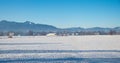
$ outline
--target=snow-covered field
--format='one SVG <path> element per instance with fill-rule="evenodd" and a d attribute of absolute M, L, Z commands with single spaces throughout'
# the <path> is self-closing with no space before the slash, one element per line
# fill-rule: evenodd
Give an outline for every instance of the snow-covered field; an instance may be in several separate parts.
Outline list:
<path fill-rule="evenodd" d="M 91 36 L 48 36 L 20 36 L 11 38 L 3 37 L 1 35 L 0 40 L 0 63 L 6 63 L 4 62 L 11 63 L 41 63 L 39 62 L 46 63 L 58 63 L 58 62 L 62 63 L 66 62 L 67 63 L 96 63 L 94 62 L 101 63 L 120 63 L 120 35 L 95 35 Z"/>

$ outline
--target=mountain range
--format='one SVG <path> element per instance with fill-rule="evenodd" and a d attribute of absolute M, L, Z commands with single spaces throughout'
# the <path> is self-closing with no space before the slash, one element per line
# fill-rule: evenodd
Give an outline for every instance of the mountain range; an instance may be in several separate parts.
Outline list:
<path fill-rule="evenodd" d="M 87 28 L 75 27 L 69 28 L 65 28 L 63 29 L 55 27 L 55 26 L 43 24 L 37 24 L 29 21 L 23 22 L 17 22 L 11 21 L 4 20 L 0 21 L 0 31 L 20 31 L 25 32 L 30 30 L 38 32 L 43 31 L 68 31 L 73 32 L 77 31 L 75 32 L 80 31 L 110 31 L 111 30 L 120 31 L 120 27 L 108 28 L 97 27 Z"/>

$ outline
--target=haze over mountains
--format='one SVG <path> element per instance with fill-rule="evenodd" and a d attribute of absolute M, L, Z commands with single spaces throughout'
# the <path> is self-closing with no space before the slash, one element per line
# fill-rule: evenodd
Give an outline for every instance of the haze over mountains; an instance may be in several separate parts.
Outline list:
<path fill-rule="evenodd" d="M 94 27 L 92 28 L 83 28 L 79 27 L 67 28 L 62 29 L 60 28 L 55 27 L 55 26 L 43 24 L 38 24 L 28 21 L 21 23 L 23 22 L 14 22 L 13 20 L 13 22 L 5 20 L 1 20 L 3 21 L 0 21 L 0 31 L 20 31 L 25 32 L 29 30 L 36 31 L 36 32 L 45 31 L 64 31 L 62 30 L 74 32 L 77 31 L 110 31 L 111 30 L 120 31 L 120 27 L 110 28 Z"/>

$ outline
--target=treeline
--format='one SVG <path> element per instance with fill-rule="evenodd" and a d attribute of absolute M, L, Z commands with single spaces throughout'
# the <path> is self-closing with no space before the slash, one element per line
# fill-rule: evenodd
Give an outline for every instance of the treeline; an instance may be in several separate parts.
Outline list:
<path fill-rule="evenodd" d="M 55 33 L 55 35 L 60 36 L 73 36 L 86 35 L 120 35 L 120 31 L 111 30 L 109 31 L 73 31 L 75 32 L 67 31 L 63 30 L 65 31 L 47 31 L 49 32 L 43 31 L 39 32 L 35 32 L 31 30 L 30 30 L 26 32 L 19 32 L 21 31 L 17 32 L 12 31 L 6 32 L 4 32 L 0 31 L 0 36 L 7 36 L 11 35 L 18 36 L 45 36 L 50 33 Z"/>

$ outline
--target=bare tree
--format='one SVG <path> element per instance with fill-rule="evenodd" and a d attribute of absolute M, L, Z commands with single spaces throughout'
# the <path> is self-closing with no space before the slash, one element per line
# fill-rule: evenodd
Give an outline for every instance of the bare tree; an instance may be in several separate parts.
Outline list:
<path fill-rule="evenodd" d="M 29 36 L 33 36 L 33 31 L 29 30 L 28 33 Z"/>
<path fill-rule="evenodd" d="M 0 32 L 0 36 L 3 36 L 5 34 L 2 32 Z"/>

